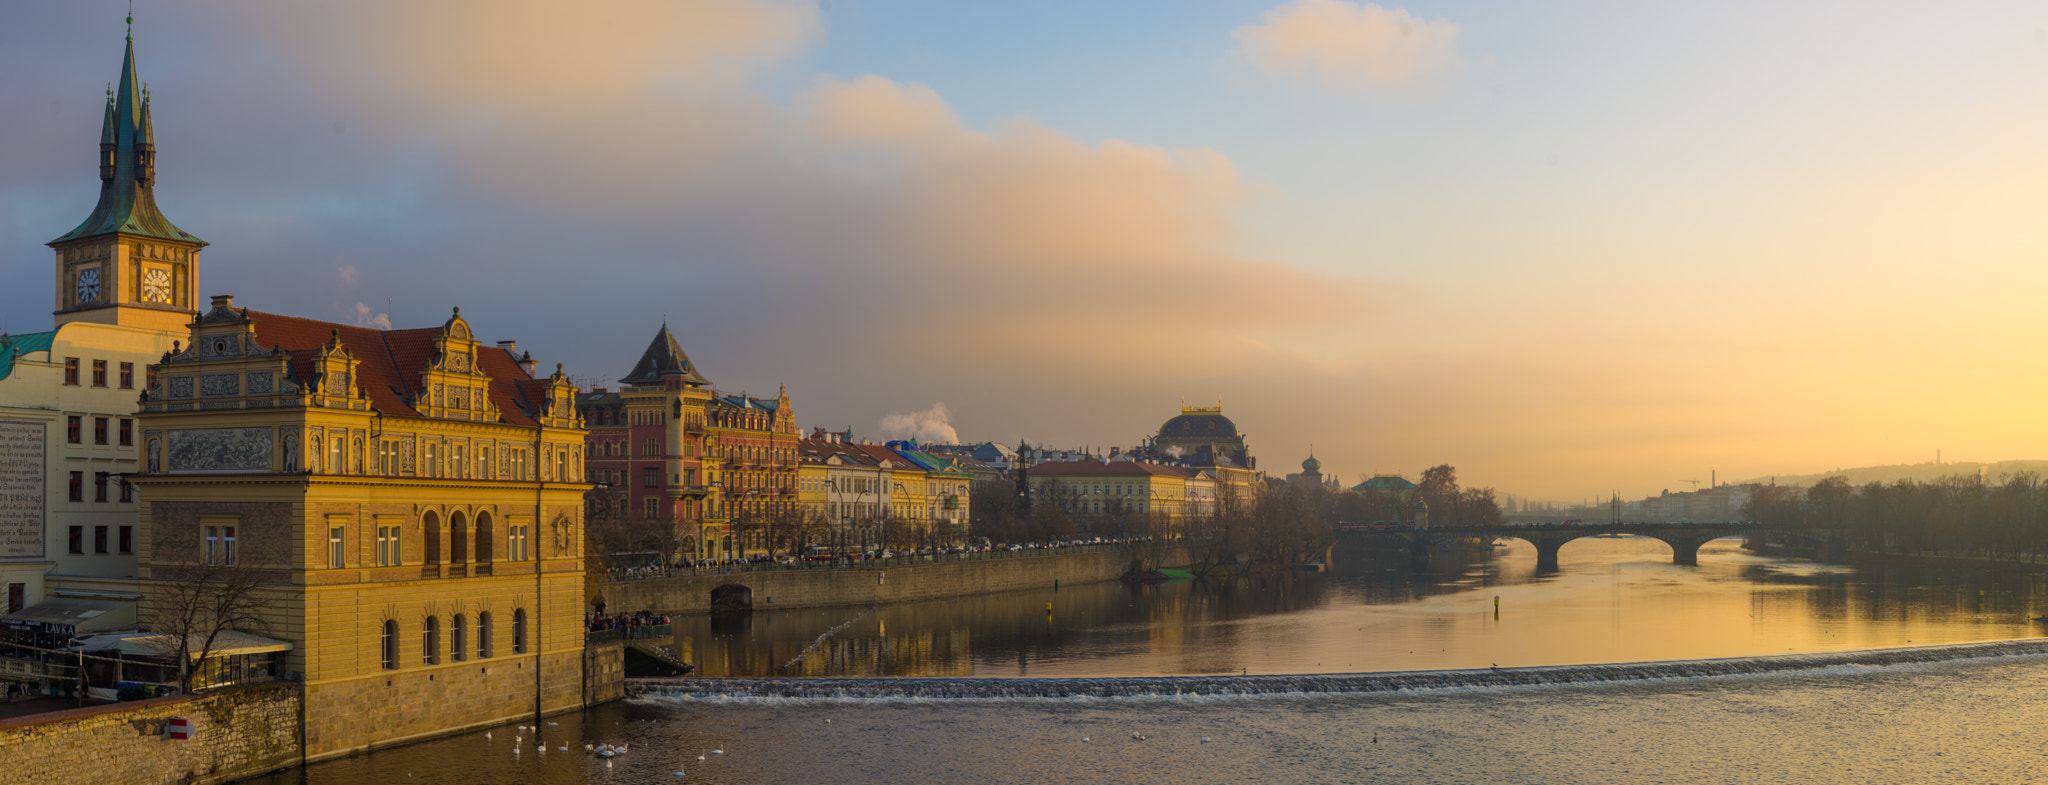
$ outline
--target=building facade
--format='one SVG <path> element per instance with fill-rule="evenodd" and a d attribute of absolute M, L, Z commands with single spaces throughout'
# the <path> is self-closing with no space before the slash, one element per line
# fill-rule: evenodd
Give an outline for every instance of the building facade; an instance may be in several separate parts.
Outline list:
<path fill-rule="evenodd" d="M 155 154 L 148 91 L 140 84 L 131 40 L 126 47 L 118 85 L 107 93 L 97 159 L 101 193 L 86 220 L 48 244 L 54 251 L 54 327 L 48 332 L 0 336 L 0 583 L 7 613 L 51 597 L 132 600 L 136 599 L 135 490 L 124 478 L 137 468 L 136 399 L 147 383 L 147 368 L 183 336 L 194 314 L 200 251 L 207 243 L 172 224 L 157 207 L 153 195 Z"/>
<path fill-rule="evenodd" d="M 247 311 L 218 296 L 209 311 L 191 324 L 187 342 L 160 360 L 140 414 L 138 551 L 144 626 L 160 629 L 177 588 L 201 575 L 236 570 L 262 581 L 266 635 L 293 645 L 284 665 L 306 683 L 306 750 L 313 760 L 582 705 L 584 432 L 574 407 L 575 391 L 561 371 L 536 379 L 529 359 L 478 341 L 458 312 L 439 327 L 383 331 Z"/>
<path fill-rule="evenodd" d="M 764 550 L 757 521 L 798 512 L 798 433 L 786 388 L 774 400 L 721 394 L 691 361 L 665 323 L 617 391 L 597 389 L 579 397 L 577 404 L 589 426 L 590 479 L 594 485 L 589 512 L 603 524 L 629 526 L 684 559 L 740 558 Z"/>

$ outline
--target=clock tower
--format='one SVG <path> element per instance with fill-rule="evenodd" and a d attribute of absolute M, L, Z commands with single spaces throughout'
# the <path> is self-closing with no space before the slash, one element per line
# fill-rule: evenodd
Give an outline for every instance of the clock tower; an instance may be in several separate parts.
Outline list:
<path fill-rule="evenodd" d="M 118 87 L 109 90 L 99 150 L 99 171 L 102 187 L 97 204 L 87 219 L 68 233 L 48 243 L 56 253 L 55 323 L 60 326 L 72 322 L 85 322 L 184 332 L 196 313 L 198 251 L 208 244 L 173 225 L 159 210 L 154 199 L 154 150 L 149 91 L 137 78 L 130 33 Z"/>

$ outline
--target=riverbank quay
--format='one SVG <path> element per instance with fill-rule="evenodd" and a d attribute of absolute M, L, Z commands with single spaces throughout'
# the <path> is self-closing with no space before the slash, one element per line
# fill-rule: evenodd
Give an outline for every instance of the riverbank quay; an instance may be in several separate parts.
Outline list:
<path fill-rule="evenodd" d="M 1190 559 L 1186 547 L 1151 544 L 1118 544 L 1002 552 L 899 557 L 840 565 L 752 565 L 672 571 L 654 576 L 635 576 L 607 580 L 602 593 L 609 607 L 647 609 L 670 614 L 708 613 L 714 610 L 758 608 L 793 609 L 909 602 L 1115 580 L 1127 573 L 1186 565 Z"/>
<path fill-rule="evenodd" d="M 183 695 L 73 709 L 0 720 L 0 771 L 42 785 L 83 785 L 181 783 L 204 785 L 234 781 L 296 766 L 302 762 L 302 695 L 299 683 L 273 682 L 222 689 L 198 695 Z"/>

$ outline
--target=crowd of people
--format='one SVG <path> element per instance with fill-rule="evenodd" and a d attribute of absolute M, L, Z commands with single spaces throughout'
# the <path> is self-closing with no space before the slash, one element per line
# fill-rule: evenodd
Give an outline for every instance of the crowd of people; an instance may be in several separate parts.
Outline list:
<path fill-rule="evenodd" d="M 632 613 L 625 613 L 605 615 L 600 604 L 598 611 L 590 615 L 586 620 L 587 632 L 597 632 L 606 630 L 623 629 L 630 631 L 642 628 L 666 626 L 672 624 L 669 615 L 655 613 L 645 610 Z"/>

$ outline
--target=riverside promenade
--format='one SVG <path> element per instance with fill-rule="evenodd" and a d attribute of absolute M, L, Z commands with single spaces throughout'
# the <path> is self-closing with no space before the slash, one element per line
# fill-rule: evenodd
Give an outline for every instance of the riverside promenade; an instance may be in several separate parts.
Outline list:
<path fill-rule="evenodd" d="M 1149 543 L 1129 543 L 978 553 L 906 556 L 841 564 L 817 563 L 738 565 L 610 576 L 602 592 L 609 607 L 643 609 L 674 614 L 707 613 L 717 609 L 789 609 L 907 602 L 1114 580 L 1131 571 L 1186 564 L 1186 548 Z"/>

